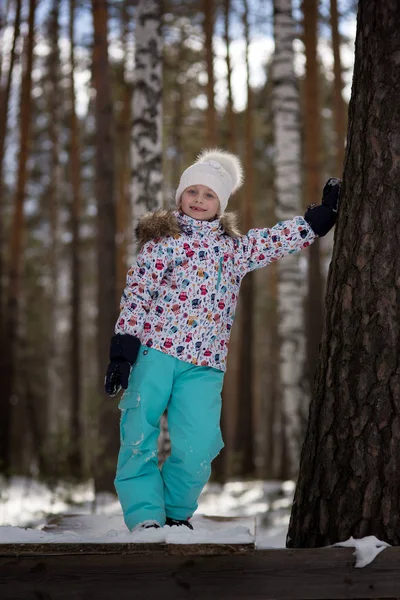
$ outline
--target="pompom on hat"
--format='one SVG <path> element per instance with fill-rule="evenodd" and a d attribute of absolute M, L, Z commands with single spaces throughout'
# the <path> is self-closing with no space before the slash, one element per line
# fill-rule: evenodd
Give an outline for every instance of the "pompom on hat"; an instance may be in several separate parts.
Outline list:
<path fill-rule="evenodd" d="M 218 149 L 206 150 L 201 152 L 198 156 L 196 162 L 186 169 L 182 175 L 175 195 L 175 199 L 178 205 L 182 194 L 185 189 L 193 185 L 204 185 L 210 188 L 217 194 L 220 204 L 220 214 L 222 215 L 226 210 L 229 198 L 243 183 L 243 171 L 241 163 L 237 156 L 228 152 Z"/>

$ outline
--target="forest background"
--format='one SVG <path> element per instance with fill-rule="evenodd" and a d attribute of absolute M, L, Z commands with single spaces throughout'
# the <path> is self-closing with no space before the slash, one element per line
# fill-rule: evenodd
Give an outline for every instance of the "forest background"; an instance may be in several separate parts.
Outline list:
<path fill-rule="evenodd" d="M 239 154 L 245 167 L 246 182 L 243 190 L 231 199 L 229 208 L 238 211 L 243 228 L 271 226 L 282 217 L 282 201 L 279 179 L 279 140 L 277 90 L 281 82 L 273 63 L 278 64 L 279 14 L 291 14 L 290 27 L 283 30 L 283 38 L 295 51 L 288 57 L 292 67 L 291 103 L 296 92 L 289 121 L 295 124 L 299 142 L 296 156 L 286 156 L 300 177 L 288 178 L 295 200 L 291 216 L 302 214 L 309 203 L 319 203 L 325 179 L 342 174 L 357 6 L 353 0 L 307 1 L 293 6 L 286 0 L 202 0 L 137 2 L 126 0 L 2 0 L 0 11 L 0 417 L 0 472 L 5 476 L 23 474 L 54 482 L 62 479 L 87 480 L 94 477 L 97 491 L 111 490 L 119 439 L 117 399 L 105 398 L 103 388 L 108 348 L 127 269 L 135 257 L 134 225 L 144 209 L 170 205 L 181 173 L 204 147 L 218 146 Z M 225 447 L 214 463 L 213 478 L 221 482 L 234 478 L 289 478 L 297 475 L 322 327 L 325 280 L 332 249 L 332 233 L 296 258 L 285 276 L 275 264 L 246 278 L 233 330 L 224 389 L 222 423 Z M 162 114 L 160 131 L 137 132 L 143 106 L 142 90 L 154 90 L 151 68 L 162 74 L 158 91 L 144 95 L 156 121 Z M 141 150 L 146 136 L 156 135 L 156 161 L 143 167 Z M 290 326 L 281 290 L 295 302 L 302 319 Z M 140 44 L 151 48 L 154 64 L 147 70 L 140 67 Z M 144 35 L 146 24 L 138 15 L 153 10 L 154 37 Z M 140 195 L 140 172 L 158 183 Z M 169 449 L 161 442 L 160 462 Z"/>

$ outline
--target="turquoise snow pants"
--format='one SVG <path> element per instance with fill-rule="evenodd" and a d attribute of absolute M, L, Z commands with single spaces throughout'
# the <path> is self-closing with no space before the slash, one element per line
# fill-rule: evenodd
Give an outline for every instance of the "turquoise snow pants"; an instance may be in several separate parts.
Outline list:
<path fill-rule="evenodd" d="M 211 462 L 223 447 L 220 428 L 221 396 L 224 373 L 214 368 L 195 366 L 156 350 L 142 346 L 130 375 L 129 384 L 119 404 L 121 412 L 120 429 L 120 447 L 115 484 L 128 530 L 144 520 L 157 520 L 163 527 L 166 517 L 183 520 L 191 517 L 197 507 L 197 500 L 211 473 Z M 168 409 L 168 425 L 171 441 L 171 454 L 160 471 L 158 467 L 157 441 L 160 431 L 160 420 L 166 408 Z"/>

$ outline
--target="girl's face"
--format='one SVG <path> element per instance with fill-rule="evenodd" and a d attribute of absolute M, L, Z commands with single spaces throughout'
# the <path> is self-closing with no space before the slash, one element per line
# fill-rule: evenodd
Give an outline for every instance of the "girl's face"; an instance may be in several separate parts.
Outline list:
<path fill-rule="evenodd" d="M 198 220 L 212 220 L 217 216 L 219 208 L 219 199 L 215 192 L 206 186 L 200 184 L 196 184 L 185 189 L 182 194 L 180 203 L 182 211 L 187 215 Z"/>

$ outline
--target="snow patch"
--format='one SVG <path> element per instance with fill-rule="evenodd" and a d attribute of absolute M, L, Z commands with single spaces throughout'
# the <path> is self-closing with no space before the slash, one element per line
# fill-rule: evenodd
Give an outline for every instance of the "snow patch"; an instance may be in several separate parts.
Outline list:
<path fill-rule="evenodd" d="M 354 554 L 356 558 L 355 568 L 363 568 L 372 562 L 378 554 L 391 545 L 378 539 L 374 536 L 368 536 L 360 539 L 355 539 L 351 537 L 347 540 L 333 545 L 333 547 L 355 547 L 355 551 Z"/>

